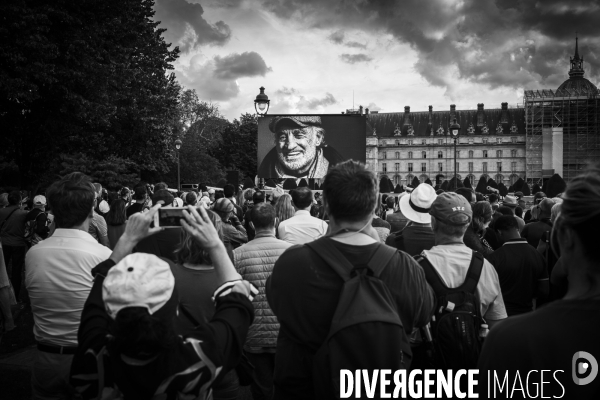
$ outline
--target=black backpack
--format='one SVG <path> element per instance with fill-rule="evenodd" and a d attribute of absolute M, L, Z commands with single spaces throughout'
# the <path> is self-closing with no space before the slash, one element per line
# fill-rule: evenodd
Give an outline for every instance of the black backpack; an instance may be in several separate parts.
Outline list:
<path fill-rule="evenodd" d="M 374 369 L 389 369 L 393 371 L 400 369 L 408 369 L 412 355 L 408 339 L 405 332 L 393 298 L 387 286 L 379 277 L 383 271 L 393 258 L 397 251 L 390 247 L 380 244 L 367 265 L 354 267 L 327 237 L 305 244 L 318 255 L 345 281 L 329 331 L 328 336 L 315 355 L 313 361 L 313 381 L 317 399 L 331 399 L 340 398 L 340 370 L 366 370 L 372 377 Z M 379 379 L 375 393 L 379 395 Z M 364 389 L 360 394 L 367 398 Z"/>
<path fill-rule="evenodd" d="M 426 257 L 420 255 L 415 257 L 425 272 L 427 281 L 434 291 L 436 298 L 436 308 L 432 318 L 433 356 L 433 367 L 439 369 L 476 369 L 482 343 L 479 332 L 483 319 L 481 315 L 479 302 L 475 295 L 476 289 L 483 269 L 484 259 L 480 253 L 474 251 L 465 280 L 462 285 L 456 288 L 448 288 L 439 274 Z"/>

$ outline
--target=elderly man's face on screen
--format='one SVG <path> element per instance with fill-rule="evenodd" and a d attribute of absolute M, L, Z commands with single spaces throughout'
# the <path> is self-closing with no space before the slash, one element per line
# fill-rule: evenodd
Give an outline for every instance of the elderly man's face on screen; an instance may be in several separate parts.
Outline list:
<path fill-rule="evenodd" d="M 323 140 L 323 128 L 312 126 L 301 127 L 291 124 L 283 124 L 277 127 L 276 138 L 276 145 L 279 161 L 288 170 L 301 172 L 309 168 L 313 162 L 317 154 L 317 147 L 320 146 Z"/>

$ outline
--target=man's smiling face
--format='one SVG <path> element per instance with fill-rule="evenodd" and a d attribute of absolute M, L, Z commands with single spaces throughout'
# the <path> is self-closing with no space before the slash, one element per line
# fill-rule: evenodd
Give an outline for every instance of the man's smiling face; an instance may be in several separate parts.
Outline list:
<path fill-rule="evenodd" d="M 276 145 L 279 161 L 287 170 L 299 173 L 305 173 L 313 162 L 317 154 L 317 148 L 322 142 L 322 134 L 320 129 L 311 126 L 305 127 L 301 127 L 290 125 L 285 125 L 277 130 L 276 141 Z"/>

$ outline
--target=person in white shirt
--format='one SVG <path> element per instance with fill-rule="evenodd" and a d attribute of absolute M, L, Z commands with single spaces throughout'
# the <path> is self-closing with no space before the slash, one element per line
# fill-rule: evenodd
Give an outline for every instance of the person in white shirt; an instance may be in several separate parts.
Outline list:
<path fill-rule="evenodd" d="M 33 398 L 40 399 L 70 398 L 73 394 L 73 389 L 69 383 L 69 373 L 72 359 L 78 346 L 77 336 L 81 313 L 93 283 L 91 269 L 110 256 L 112 250 L 100 244 L 87 232 L 92 218 L 96 195 L 95 189 L 88 177 L 82 173 L 74 172 L 54 183 L 47 191 L 47 198 L 52 209 L 57 227 L 53 235 L 35 246 L 27 254 L 25 283 L 29 294 L 34 321 L 34 333 L 37 343 L 32 369 L 32 386 Z"/>
<path fill-rule="evenodd" d="M 296 211 L 294 216 L 280 223 L 278 229 L 278 236 L 280 239 L 293 244 L 304 244 L 315 240 L 326 234 L 328 229 L 328 224 L 322 220 L 311 216 L 310 211 L 313 201 L 313 195 L 311 190 L 306 187 L 302 187 L 292 190 L 291 192 L 293 206 Z"/>

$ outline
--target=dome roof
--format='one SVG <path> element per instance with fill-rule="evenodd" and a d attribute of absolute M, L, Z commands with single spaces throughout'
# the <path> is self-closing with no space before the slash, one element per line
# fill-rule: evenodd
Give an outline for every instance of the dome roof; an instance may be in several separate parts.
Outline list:
<path fill-rule="evenodd" d="M 598 88 L 594 84 L 587 79 L 583 77 L 571 77 L 559 86 L 558 90 L 566 90 L 570 92 L 589 93 L 598 93 Z"/>

